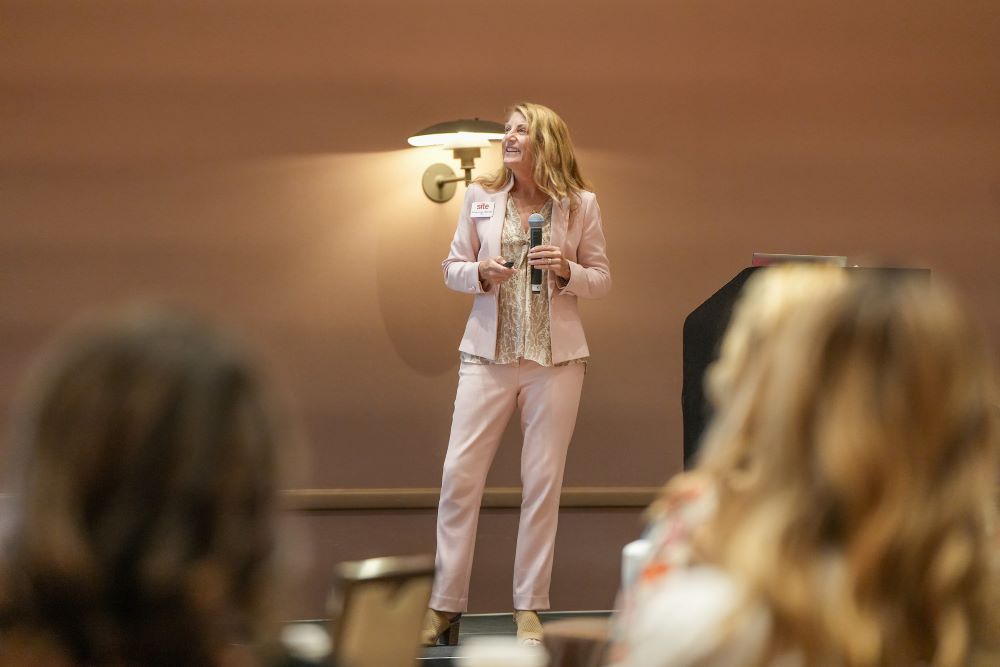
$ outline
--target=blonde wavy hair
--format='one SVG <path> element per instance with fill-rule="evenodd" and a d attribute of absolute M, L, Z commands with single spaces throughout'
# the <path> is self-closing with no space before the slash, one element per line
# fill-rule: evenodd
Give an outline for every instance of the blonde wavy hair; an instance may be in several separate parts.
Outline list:
<path fill-rule="evenodd" d="M 739 385 L 762 371 L 768 362 L 766 349 L 776 340 L 776 334 L 809 305 L 826 299 L 842 291 L 847 285 L 847 274 L 843 269 L 833 265 L 787 264 L 758 271 L 748 282 L 734 310 L 732 319 L 721 344 L 719 358 L 707 370 L 705 380 L 706 393 L 715 410 L 733 412 L 747 410 L 746 393 L 737 391 Z M 705 449 L 711 449 L 714 442 L 725 441 L 726 447 L 709 461 L 719 474 L 740 470 L 747 464 L 746 442 L 740 441 L 737 433 L 706 437 Z M 730 422 L 715 420 L 708 431 L 725 427 Z"/>
<path fill-rule="evenodd" d="M 528 125 L 528 133 L 533 152 L 534 162 L 533 179 L 538 188 L 551 198 L 557 200 L 564 198 L 578 199 L 581 192 L 591 190 L 592 186 L 581 174 L 568 128 L 564 121 L 552 110 L 542 105 L 529 102 L 522 102 L 512 106 L 507 117 L 516 112 L 524 116 Z M 484 188 L 495 191 L 505 186 L 512 177 L 512 171 L 503 165 L 495 174 L 476 179 Z"/>
<path fill-rule="evenodd" d="M 735 391 L 741 382 L 758 372 L 766 357 L 765 348 L 773 342 L 775 332 L 802 309 L 810 304 L 839 292 L 847 285 L 847 273 L 841 268 L 831 265 L 803 264 L 792 263 L 758 270 L 748 281 L 734 309 L 731 320 L 721 343 L 719 357 L 707 370 L 705 378 L 706 394 L 716 413 L 747 411 L 746 394 Z M 713 445 L 719 450 L 693 470 L 672 478 L 665 486 L 659 500 L 650 508 L 649 515 L 651 519 L 684 502 L 693 488 L 702 488 L 716 478 L 726 478 L 728 484 L 739 484 L 739 478 L 750 474 L 750 444 L 738 431 L 729 433 L 729 426 L 739 421 L 732 419 L 722 421 L 717 419 L 712 421 L 705 435 L 699 460 L 704 459 Z"/>
<path fill-rule="evenodd" d="M 996 632 L 996 511 L 998 396 L 994 368 L 981 335 L 949 291 L 925 281 L 855 278 L 842 288 L 799 308 L 769 333 L 770 339 L 739 377 L 714 369 L 713 392 L 727 391 L 708 439 L 702 469 L 718 479 L 718 510 L 701 535 L 700 553 L 746 586 L 746 604 L 731 620 L 734 624 L 752 603 L 763 602 L 772 617 L 771 632 L 760 665 L 788 652 L 801 654 L 806 664 L 864 667 L 924 664 L 947 667 L 970 664 L 977 648 Z M 735 484 L 724 473 L 735 468 L 744 472 Z"/>

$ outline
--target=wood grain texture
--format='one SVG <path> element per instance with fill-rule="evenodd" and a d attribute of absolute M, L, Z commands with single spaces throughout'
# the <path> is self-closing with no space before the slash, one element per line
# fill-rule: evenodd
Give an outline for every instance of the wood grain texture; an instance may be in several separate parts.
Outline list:
<path fill-rule="evenodd" d="M 241 332 L 291 394 L 307 440 L 308 461 L 292 486 L 303 489 L 432 489 L 439 485 L 457 378 L 457 346 L 470 303 L 444 288 L 439 267 L 453 233 L 460 197 L 442 206 L 425 200 L 419 176 L 431 162 L 453 162 L 445 150 L 407 148 L 404 139 L 417 129 L 458 116 L 502 119 L 505 106 L 524 98 L 559 110 L 571 128 L 584 173 L 594 182 L 603 213 L 615 286 L 608 298 L 580 304 L 592 354 L 565 479 L 568 488 L 655 488 L 681 467 L 681 328 L 685 315 L 748 263 L 753 251 L 848 255 L 852 263 L 924 266 L 959 287 L 997 345 L 1000 338 L 1000 4 L 993 0 L 768 0 L 572 1 L 499 5 L 476 0 L 462 6 L 404 0 L 186 0 L 140 4 L 129 0 L 0 0 L 0 408 L 8 410 L 24 369 L 54 333 L 83 312 L 135 300 L 164 299 L 205 313 Z M 408 510 L 389 527 L 329 518 L 320 510 L 295 516 L 308 533 L 320 534 L 318 560 L 391 554 L 409 544 L 433 549 L 433 521 Z M 576 518 L 562 522 L 556 571 L 579 574 L 585 540 L 621 540 L 638 532 L 638 508 L 611 512 L 566 508 Z M 520 427 L 514 420 L 504 437 L 487 485 L 507 489 L 519 485 Z M 619 543 L 587 550 L 591 570 L 612 577 Z M 505 585 L 479 583 L 477 609 L 505 609 Z M 474 577 L 510 582 L 492 551 Z M 570 584 L 575 605 L 606 606 L 613 580 L 590 602 Z M 486 151 L 477 173 L 497 167 L 497 151 Z M 341 546 L 334 532 L 350 529 L 358 549 Z"/>
<path fill-rule="evenodd" d="M 298 489 L 283 491 L 282 496 L 282 506 L 285 511 L 296 512 L 331 511 L 364 509 L 369 510 L 404 510 L 437 509 L 440 488 L 356 488 L 352 489 Z M 648 507 L 657 496 L 660 489 L 656 487 L 563 487 L 560 499 L 560 508 L 587 508 L 592 509 L 623 508 L 642 509 Z M 483 493 L 482 509 L 519 508 L 521 503 L 521 489 L 517 487 L 487 487 Z"/>

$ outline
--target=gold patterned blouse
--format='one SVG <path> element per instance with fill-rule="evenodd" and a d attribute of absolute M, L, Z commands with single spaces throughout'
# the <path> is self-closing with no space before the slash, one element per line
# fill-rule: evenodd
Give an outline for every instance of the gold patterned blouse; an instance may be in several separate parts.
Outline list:
<path fill-rule="evenodd" d="M 515 364 L 522 359 L 533 361 L 542 366 L 552 367 L 549 310 L 549 281 L 543 279 L 540 293 L 532 293 L 530 282 L 531 268 L 528 263 L 527 255 L 530 247 L 530 232 L 524 230 L 513 198 L 508 197 L 506 212 L 501 238 L 501 254 L 505 259 L 514 261 L 513 267 L 517 270 L 510 280 L 499 286 L 498 299 L 498 322 L 496 355 L 493 361 L 467 353 L 461 352 L 461 361 L 482 364 Z M 548 200 L 539 212 L 544 218 L 542 230 L 542 245 L 549 245 L 551 236 L 552 201 Z M 587 358 L 580 358 L 563 363 L 583 363 Z"/>

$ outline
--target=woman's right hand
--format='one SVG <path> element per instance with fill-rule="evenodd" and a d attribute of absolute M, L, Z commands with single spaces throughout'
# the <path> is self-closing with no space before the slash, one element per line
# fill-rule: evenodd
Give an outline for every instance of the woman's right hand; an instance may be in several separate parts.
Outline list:
<path fill-rule="evenodd" d="M 509 280 L 517 271 L 512 268 L 508 268 L 502 263 L 506 261 L 503 257 L 499 256 L 494 258 L 480 261 L 478 267 L 479 278 L 485 285 L 499 285 Z"/>

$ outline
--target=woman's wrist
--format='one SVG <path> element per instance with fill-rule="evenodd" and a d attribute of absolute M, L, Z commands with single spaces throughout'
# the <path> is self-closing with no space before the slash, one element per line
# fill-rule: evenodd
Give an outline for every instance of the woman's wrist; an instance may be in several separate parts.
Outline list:
<path fill-rule="evenodd" d="M 488 260 L 484 260 L 477 263 L 477 276 L 481 289 L 485 292 L 489 291 L 491 284 L 485 274 L 485 272 L 488 266 Z"/>

